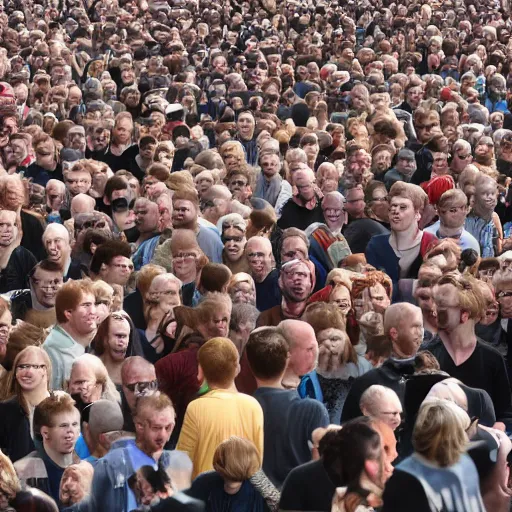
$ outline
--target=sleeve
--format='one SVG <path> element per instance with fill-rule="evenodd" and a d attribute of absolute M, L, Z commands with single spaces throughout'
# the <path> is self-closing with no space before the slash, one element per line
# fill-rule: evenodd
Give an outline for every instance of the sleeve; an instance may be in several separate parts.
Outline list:
<path fill-rule="evenodd" d="M 379 258 L 377 252 L 377 248 L 375 247 L 375 243 L 373 239 L 370 239 L 365 252 L 367 263 L 375 267 L 376 268 L 380 268 L 382 263 L 382 262 Z"/>
<path fill-rule="evenodd" d="M 304 486 L 302 485 L 297 477 L 297 468 L 289 473 L 285 480 L 281 491 L 281 495 L 279 505 L 279 512 L 288 512 L 304 510 L 303 497 L 302 495 Z"/>
<path fill-rule="evenodd" d="M 281 184 L 281 189 L 275 204 L 275 209 L 278 220 L 282 214 L 282 210 L 287 201 L 292 197 L 292 188 L 288 181 L 283 180 Z"/>
<path fill-rule="evenodd" d="M 176 448 L 176 449 L 184 452 L 188 454 L 194 465 L 194 471 L 197 471 L 196 464 L 196 451 L 198 440 L 198 428 L 195 416 L 195 406 L 198 401 L 191 402 L 187 408 Z"/>
<path fill-rule="evenodd" d="M 493 396 L 491 397 L 494 404 L 496 416 L 496 420 L 505 423 L 507 430 L 508 431 L 512 429 L 512 399 L 510 391 L 510 384 L 505 363 L 503 357 L 499 355 L 499 358 L 493 384 Z"/>
<path fill-rule="evenodd" d="M 396 470 L 386 484 L 383 496 L 383 506 L 379 512 L 411 512 L 412 508 L 415 512 L 432 512 L 423 488 L 418 480 L 404 471 Z"/>
<path fill-rule="evenodd" d="M 327 427 L 329 424 L 329 416 L 326 408 L 320 401 L 313 400 L 312 403 L 311 414 L 309 415 L 310 435 L 316 428 L 323 427 Z"/>
<path fill-rule="evenodd" d="M 57 356 L 56 352 L 45 344 L 41 347 L 46 351 L 51 361 L 52 367 L 52 383 L 51 381 L 52 390 L 57 390 L 62 389 L 62 368 L 60 364 L 59 358 Z"/>
<path fill-rule="evenodd" d="M 111 495 L 114 491 L 107 473 L 107 461 L 100 459 L 94 467 L 94 473 L 91 488 L 91 492 L 88 500 L 90 512 L 101 512 L 109 510 L 108 505 L 113 505 L 114 500 L 113 500 Z"/>
<path fill-rule="evenodd" d="M 362 415 L 359 405 L 359 403 L 363 390 L 367 388 L 361 382 L 356 379 L 350 389 L 343 406 L 341 417 L 341 424 L 350 420 L 358 417 Z"/>
<path fill-rule="evenodd" d="M 174 373 L 175 375 L 173 364 L 172 354 L 169 355 L 161 359 L 155 363 L 155 369 L 160 391 L 163 392 L 169 396 L 172 396 L 171 392 L 174 386 Z"/>
<path fill-rule="evenodd" d="M 264 447 L 264 417 L 262 409 L 259 403 L 254 399 L 256 403 L 254 405 L 254 414 L 253 419 L 254 423 L 254 431 L 255 437 L 254 442 L 261 456 L 261 461 L 263 461 Z"/>

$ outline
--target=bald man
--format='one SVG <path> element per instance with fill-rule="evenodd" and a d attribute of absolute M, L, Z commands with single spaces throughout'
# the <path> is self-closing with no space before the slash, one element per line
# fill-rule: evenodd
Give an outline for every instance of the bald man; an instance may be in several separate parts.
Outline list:
<path fill-rule="evenodd" d="M 80 193 L 74 197 L 71 201 L 70 212 L 71 210 L 71 215 L 74 219 L 78 214 L 90 213 L 94 212 L 96 204 L 95 199 L 88 195 Z"/>
<path fill-rule="evenodd" d="M 385 361 L 381 367 L 374 369 L 355 379 L 345 402 L 340 421 L 344 422 L 362 415 L 360 407 L 361 396 L 371 386 L 377 384 L 390 388 L 397 394 L 403 404 L 405 385 L 405 379 L 414 373 L 414 362 L 416 354 L 423 340 L 423 322 L 421 309 L 409 303 L 395 303 L 386 310 L 384 317 L 384 333 L 392 342 L 392 353 L 390 358 Z"/>

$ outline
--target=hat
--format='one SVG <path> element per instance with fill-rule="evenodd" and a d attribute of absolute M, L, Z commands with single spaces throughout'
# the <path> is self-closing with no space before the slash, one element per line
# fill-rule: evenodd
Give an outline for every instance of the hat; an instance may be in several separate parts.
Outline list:
<path fill-rule="evenodd" d="M 123 430 L 124 420 L 120 405 L 115 401 L 100 399 L 92 404 L 90 407 L 89 418 L 89 428 L 94 435 L 98 435 L 104 433 Z"/>
<path fill-rule="evenodd" d="M 441 176 L 437 176 L 428 181 L 421 184 L 421 188 L 427 193 L 428 198 L 431 205 L 436 205 L 439 201 L 442 195 L 447 191 L 455 188 L 455 184 L 452 176 L 448 175 Z"/>

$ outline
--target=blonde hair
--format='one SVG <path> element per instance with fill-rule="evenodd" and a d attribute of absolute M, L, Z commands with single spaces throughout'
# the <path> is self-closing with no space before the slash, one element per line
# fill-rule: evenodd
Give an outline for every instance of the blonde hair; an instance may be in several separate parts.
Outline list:
<path fill-rule="evenodd" d="M 242 482 L 252 477 L 261 467 L 261 456 L 258 452 L 256 446 L 249 440 L 233 436 L 219 444 L 213 456 L 213 467 L 218 474 L 225 480 L 236 482 Z"/>
<path fill-rule="evenodd" d="M 413 431 L 412 440 L 415 451 L 426 458 L 442 467 L 447 467 L 456 463 L 464 452 L 468 441 L 466 431 L 470 425 L 470 418 L 459 406 L 447 400 L 435 398 L 427 398 L 421 405 Z"/>
<path fill-rule="evenodd" d="M 101 299 L 108 299 L 112 303 L 114 295 L 114 290 L 112 286 L 101 280 L 93 281 L 92 286 L 93 293 L 96 300 Z"/>
<path fill-rule="evenodd" d="M 2 495 L 9 501 L 15 498 L 17 493 L 21 490 L 20 482 L 13 465 L 10 459 L 0 450 L 0 495 Z"/>

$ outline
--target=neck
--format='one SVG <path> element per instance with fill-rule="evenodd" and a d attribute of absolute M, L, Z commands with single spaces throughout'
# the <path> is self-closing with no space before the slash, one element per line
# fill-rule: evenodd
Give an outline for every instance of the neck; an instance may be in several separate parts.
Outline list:
<path fill-rule="evenodd" d="M 288 318 L 300 318 L 306 307 L 307 303 L 305 302 L 292 302 L 287 300 L 283 297 L 281 306 L 284 316 Z"/>
<path fill-rule="evenodd" d="M 435 334 L 437 333 L 437 326 L 431 323 L 428 319 L 427 313 L 423 312 L 423 326 L 425 330 Z"/>
<path fill-rule="evenodd" d="M 208 388 L 211 390 L 224 390 L 228 391 L 239 392 L 238 391 L 234 382 L 234 381 L 227 386 L 221 386 L 216 384 L 212 384 L 208 383 Z"/>
<path fill-rule="evenodd" d="M 409 249 L 412 245 L 417 235 L 419 230 L 417 222 L 413 222 L 406 230 L 402 231 L 393 231 L 396 238 L 397 244 L 397 250 L 404 250 Z"/>
<path fill-rule="evenodd" d="M 158 461 L 162 455 L 162 451 L 152 452 L 148 452 L 144 445 L 141 441 L 137 439 L 136 441 L 136 445 L 142 452 L 151 457 L 156 461 Z"/>
<path fill-rule="evenodd" d="M 104 364 L 107 369 L 109 375 L 112 380 L 115 384 L 122 384 L 121 373 L 121 368 L 124 361 L 117 362 L 113 360 L 106 351 L 100 358 Z"/>
<path fill-rule="evenodd" d="M 98 459 L 99 459 L 106 455 L 108 452 L 99 442 L 95 449 L 91 454 L 94 457 Z"/>
<path fill-rule="evenodd" d="M 439 335 L 441 339 L 453 352 L 473 349 L 476 345 L 477 340 L 474 329 L 474 321 L 468 321 L 463 324 L 460 324 L 453 332 L 439 331 Z"/>
<path fill-rule="evenodd" d="M 23 396 L 28 404 L 35 407 L 50 395 L 47 388 L 47 384 L 45 382 L 44 386 L 40 386 L 40 387 L 33 390 L 27 392 L 23 392 Z"/>
<path fill-rule="evenodd" d="M 408 359 L 412 360 L 415 358 L 416 354 L 411 355 L 409 354 L 405 354 L 402 352 L 393 344 L 392 348 L 391 357 L 392 359 L 397 360 L 408 360 Z"/>
<path fill-rule="evenodd" d="M 73 463 L 73 453 L 65 454 L 60 453 L 54 450 L 43 441 L 44 450 L 47 456 L 57 465 L 62 468 L 66 468 Z"/>
<path fill-rule="evenodd" d="M 284 377 L 284 373 L 278 377 L 273 379 L 260 379 L 256 378 L 257 386 L 258 388 L 262 387 L 266 387 L 278 389 L 283 389 L 283 386 L 282 382 Z"/>
<path fill-rule="evenodd" d="M 291 368 L 287 368 L 287 369 L 281 381 L 282 385 L 283 388 L 288 389 L 296 389 L 299 385 L 301 380 L 299 376 L 295 374 L 293 370 Z"/>
<path fill-rule="evenodd" d="M 84 347 L 88 347 L 93 339 L 96 332 L 95 330 L 90 333 L 86 334 L 82 334 L 76 331 L 71 325 L 67 324 L 58 324 L 74 341 L 78 343 Z"/>
<path fill-rule="evenodd" d="M 458 237 L 461 235 L 464 228 L 463 226 L 459 226 L 454 228 L 450 228 L 440 223 L 439 232 L 439 234 L 443 236 L 444 237 Z"/>
<path fill-rule="evenodd" d="M 183 284 L 187 284 L 191 283 L 195 281 L 197 277 L 197 273 L 194 269 L 194 271 L 185 275 L 183 274 L 180 275 L 179 278 L 182 282 Z"/>
<path fill-rule="evenodd" d="M 155 236 L 156 232 L 156 229 L 155 231 L 142 233 L 139 234 L 139 237 L 136 242 L 136 245 L 139 246 L 145 241 Z"/>

